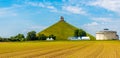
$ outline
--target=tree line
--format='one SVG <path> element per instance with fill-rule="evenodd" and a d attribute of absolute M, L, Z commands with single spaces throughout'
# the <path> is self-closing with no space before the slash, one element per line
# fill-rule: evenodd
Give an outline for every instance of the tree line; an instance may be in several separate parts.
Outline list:
<path fill-rule="evenodd" d="M 28 32 L 26 37 L 25 38 L 24 34 L 17 34 L 16 36 L 12 36 L 9 38 L 4 38 L 0 37 L 0 42 L 13 41 L 27 41 L 40 40 L 46 40 L 48 38 L 53 38 L 55 41 L 56 37 L 56 36 L 52 34 L 48 36 L 47 36 L 43 34 L 38 34 L 38 36 L 37 36 L 35 31 L 31 31 L 29 32 Z"/>
<path fill-rule="evenodd" d="M 45 34 L 41 34 L 35 35 L 38 34 L 34 31 L 29 31 L 31 32 L 28 32 L 26 37 L 25 38 L 24 34 L 17 34 L 16 36 L 12 36 L 9 38 L 4 38 L 0 37 L 0 42 L 13 41 L 27 41 L 40 40 L 46 40 L 47 38 L 51 38 L 55 40 L 56 40 L 56 36 L 52 34 L 48 36 L 44 35 Z M 76 29 L 78 30 L 74 30 L 74 37 L 78 37 L 87 36 L 87 34 L 84 30 L 80 29 Z"/>

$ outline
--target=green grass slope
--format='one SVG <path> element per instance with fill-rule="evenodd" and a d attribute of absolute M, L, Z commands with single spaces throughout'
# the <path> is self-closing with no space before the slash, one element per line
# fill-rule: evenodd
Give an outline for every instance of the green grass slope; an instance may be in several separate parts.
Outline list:
<path fill-rule="evenodd" d="M 56 40 L 68 40 L 68 37 L 70 37 L 74 35 L 74 30 L 79 29 L 75 27 L 63 20 L 60 20 L 60 21 L 51 26 L 44 30 L 38 33 L 37 35 L 40 34 L 46 34 L 44 35 L 48 36 L 52 34 L 56 36 Z M 90 37 L 93 41 L 95 39 L 92 35 L 88 34 L 86 35 L 90 36 Z"/>

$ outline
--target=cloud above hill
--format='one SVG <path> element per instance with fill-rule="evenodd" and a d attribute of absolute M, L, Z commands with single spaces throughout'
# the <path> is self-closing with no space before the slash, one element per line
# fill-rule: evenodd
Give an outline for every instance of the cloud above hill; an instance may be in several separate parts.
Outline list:
<path fill-rule="evenodd" d="M 107 9 L 107 10 L 115 12 L 120 14 L 120 10 L 119 12 L 120 8 L 120 0 L 97 0 L 93 2 L 88 3 L 90 4 L 88 5 L 99 7 Z"/>

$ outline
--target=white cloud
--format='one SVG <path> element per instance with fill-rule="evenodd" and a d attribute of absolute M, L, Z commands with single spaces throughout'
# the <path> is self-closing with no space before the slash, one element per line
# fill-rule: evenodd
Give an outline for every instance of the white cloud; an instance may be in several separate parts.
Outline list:
<path fill-rule="evenodd" d="M 92 18 L 92 20 L 99 22 L 112 22 L 112 19 L 110 18 L 105 18 L 102 17 L 98 18 Z"/>
<path fill-rule="evenodd" d="M 55 7 L 53 6 L 47 6 L 47 8 L 51 9 L 55 9 Z"/>
<path fill-rule="evenodd" d="M 39 2 L 40 3 L 34 2 L 26 2 L 24 3 L 32 6 L 34 6 L 45 7 L 45 5 L 43 3 Z"/>
<path fill-rule="evenodd" d="M 67 1 L 67 0 L 62 0 L 63 1 L 63 4 L 56 4 L 56 2 L 47 2 L 47 1 L 46 2 L 31 2 L 31 1 L 27 1 L 27 2 L 25 2 L 26 5 L 34 6 L 34 7 L 46 8 L 46 9 L 49 9 L 50 12 L 64 13 L 64 14 L 73 13 L 73 14 L 83 14 L 86 15 L 86 12 L 79 6 L 79 3 L 76 3 L 76 5 L 75 6 L 72 6 L 72 2 L 71 1 Z M 74 4 L 78 0 L 74 1 Z M 69 4 L 70 6 L 67 5 L 67 4 Z M 57 5 L 57 7 L 54 6 Z M 59 9 L 58 7 L 60 7 Z M 68 2 L 70 2 L 68 3 Z M 69 4 L 70 3 L 70 4 Z M 65 5 L 66 5 L 66 6 Z"/>
<path fill-rule="evenodd" d="M 95 33 L 100 30 L 102 29 L 102 28 L 99 23 L 96 22 L 93 22 L 85 24 L 81 27 L 89 33 L 95 36 Z"/>
<path fill-rule="evenodd" d="M 96 1 L 88 3 L 93 6 L 96 6 L 104 8 L 108 10 L 113 11 L 119 13 L 120 13 L 120 0 L 98 0 Z"/>
<path fill-rule="evenodd" d="M 26 5 L 13 4 L 11 6 L 7 7 L 1 7 L 0 10 L 0 17 L 15 16 L 18 16 L 19 14 L 20 13 L 16 10 L 18 10 L 24 7 Z"/>
<path fill-rule="evenodd" d="M 0 8 L 0 17 L 9 16 L 17 16 L 18 15 L 13 9 L 13 7 L 10 7 L 6 8 Z"/>
<path fill-rule="evenodd" d="M 89 23 L 84 26 L 95 26 L 100 25 L 96 22 L 91 22 L 93 23 Z"/>
<path fill-rule="evenodd" d="M 86 13 L 82 8 L 75 6 L 63 6 L 62 9 L 71 13 L 78 14 L 86 14 Z"/>
<path fill-rule="evenodd" d="M 50 9 L 50 11 L 55 12 L 57 12 L 57 9 L 52 5 L 49 4 L 51 3 L 46 4 L 48 3 L 36 2 L 27 2 L 24 4 L 30 5 L 36 7 L 38 7 Z"/>

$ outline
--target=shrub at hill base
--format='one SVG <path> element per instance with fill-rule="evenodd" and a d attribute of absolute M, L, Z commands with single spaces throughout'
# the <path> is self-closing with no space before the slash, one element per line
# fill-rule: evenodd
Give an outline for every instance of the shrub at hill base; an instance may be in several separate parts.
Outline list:
<path fill-rule="evenodd" d="M 47 36 L 46 36 L 43 34 L 39 34 L 38 38 L 37 36 L 38 40 L 46 40 Z"/>
<path fill-rule="evenodd" d="M 86 32 L 81 29 L 76 29 L 74 32 L 74 36 L 77 37 L 87 36 Z"/>

